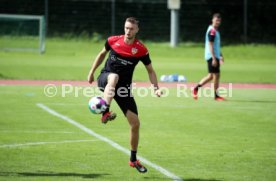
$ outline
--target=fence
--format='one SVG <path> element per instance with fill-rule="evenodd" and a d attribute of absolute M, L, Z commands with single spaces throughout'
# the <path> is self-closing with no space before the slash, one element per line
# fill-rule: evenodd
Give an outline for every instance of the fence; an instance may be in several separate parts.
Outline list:
<path fill-rule="evenodd" d="M 155 41 L 169 41 L 170 27 L 170 12 L 167 8 L 167 0 L 34 0 L 0 0 L 0 13 L 7 14 L 17 14 L 46 15 L 47 25 L 47 36 L 62 36 L 66 35 L 81 36 L 90 36 L 97 34 L 105 38 L 112 34 L 123 34 L 123 24 L 126 17 L 131 16 L 135 16 L 139 18 L 141 23 L 139 38 Z M 233 0 L 229 1 L 215 0 L 182 0 L 180 14 L 180 37 L 181 41 L 195 41 L 202 42 L 212 13 L 219 12 L 222 14 L 223 20 L 221 31 L 223 42 L 242 43 L 245 39 L 244 35 L 247 34 L 247 42 L 276 43 L 276 25 L 275 21 L 276 17 L 276 1 L 272 0 Z M 246 10 L 244 8 L 244 2 L 247 2 Z M 245 19 L 247 23 L 244 25 Z"/>

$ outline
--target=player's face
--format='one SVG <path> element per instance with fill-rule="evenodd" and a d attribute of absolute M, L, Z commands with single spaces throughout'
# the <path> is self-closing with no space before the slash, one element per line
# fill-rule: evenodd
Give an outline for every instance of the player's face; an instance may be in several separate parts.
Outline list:
<path fill-rule="evenodd" d="M 218 28 L 220 26 L 221 22 L 221 18 L 214 17 L 212 20 L 212 23 L 215 28 Z"/>
<path fill-rule="evenodd" d="M 131 22 L 126 22 L 125 24 L 124 31 L 125 29 L 125 34 L 126 38 L 130 39 L 134 39 L 139 30 L 138 26 L 136 25 L 138 24 L 129 23 Z"/>

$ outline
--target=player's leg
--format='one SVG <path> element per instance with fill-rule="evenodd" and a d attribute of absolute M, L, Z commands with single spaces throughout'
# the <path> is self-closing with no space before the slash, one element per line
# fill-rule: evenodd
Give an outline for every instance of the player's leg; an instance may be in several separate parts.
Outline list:
<path fill-rule="evenodd" d="M 116 74 L 112 73 L 101 73 L 98 79 L 98 85 L 102 92 L 103 90 L 104 94 L 104 100 L 106 101 L 107 105 L 107 109 L 103 112 L 101 120 L 104 124 L 115 119 L 116 118 L 116 114 L 109 111 L 109 108 L 112 100 L 115 94 L 115 88 L 118 82 L 119 78 L 120 77 Z"/>
<path fill-rule="evenodd" d="M 213 74 L 214 75 L 213 73 L 208 73 L 208 75 L 203 78 L 202 79 L 199 83 L 200 86 L 203 86 L 212 80 L 214 78 Z"/>
<path fill-rule="evenodd" d="M 199 88 L 203 86 L 209 82 L 213 79 L 214 67 L 212 65 L 212 59 L 210 59 L 207 61 L 208 75 L 204 77 L 203 77 L 197 85 L 193 90 L 193 97 L 196 101 L 198 97 L 197 95 Z"/>
<path fill-rule="evenodd" d="M 136 157 L 139 140 L 139 136 L 140 122 L 137 114 L 129 110 L 128 110 L 126 114 L 126 116 L 130 126 L 130 139 L 131 151 L 131 155 L 130 159 L 129 164 L 131 167 L 135 167 L 139 172 L 143 173 L 147 172 L 147 170 L 139 161 Z"/>
<path fill-rule="evenodd" d="M 219 96 L 218 91 L 219 87 L 220 73 L 214 73 L 214 92 L 215 100 L 220 101 L 226 100 L 224 98 Z"/>
<path fill-rule="evenodd" d="M 107 84 L 104 90 L 104 100 L 106 101 L 107 105 L 110 105 L 113 98 L 115 94 L 115 89 L 117 84 L 119 80 L 119 78 L 118 74 L 112 73 L 110 73 L 107 77 Z"/>
<path fill-rule="evenodd" d="M 214 92 L 215 100 L 219 101 L 223 101 L 225 100 L 224 98 L 219 96 L 218 93 L 219 86 L 220 76 L 220 63 L 219 59 L 216 59 L 217 63 L 217 66 L 215 67 L 213 67 L 214 79 Z"/>
<path fill-rule="evenodd" d="M 213 73 L 208 73 L 208 75 L 202 78 L 195 88 L 193 90 L 193 95 L 194 99 L 197 99 L 198 98 L 197 95 L 199 88 L 203 86 L 212 80 L 214 76 L 213 77 Z"/>
<path fill-rule="evenodd" d="M 130 127 L 130 140 L 131 150 L 133 151 L 137 151 L 139 139 L 139 134 L 140 122 L 137 114 L 133 113 L 132 111 L 128 110 L 126 114 L 126 117 L 129 123 Z M 131 155 L 131 161 L 136 161 L 136 155 Z"/>
<path fill-rule="evenodd" d="M 139 143 L 139 134 L 140 122 L 138 116 L 138 112 L 135 100 L 134 99 L 130 92 L 128 92 L 128 95 L 123 97 L 120 97 L 117 93 L 114 98 L 120 108 L 126 117 L 129 123 L 130 127 L 130 139 L 131 151 L 131 155 L 129 163 L 130 166 L 136 168 L 139 172 L 143 173 L 147 172 L 147 170 L 139 161 L 136 157 L 138 145 Z M 126 89 L 129 90 L 131 89 Z"/>
<path fill-rule="evenodd" d="M 220 73 L 215 73 L 214 76 L 214 86 L 215 96 L 217 96 L 217 91 L 219 87 L 219 85 Z"/>

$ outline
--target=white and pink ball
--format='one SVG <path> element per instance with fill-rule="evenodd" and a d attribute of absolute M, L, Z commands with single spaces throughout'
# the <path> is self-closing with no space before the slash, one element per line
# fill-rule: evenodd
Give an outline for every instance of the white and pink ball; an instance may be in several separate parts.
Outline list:
<path fill-rule="evenodd" d="M 106 103 L 106 102 L 103 98 L 99 97 L 92 97 L 89 101 L 89 102 L 88 106 L 90 111 L 95 114 L 99 114 L 103 113 L 106 109 L 107 108 Z"/>

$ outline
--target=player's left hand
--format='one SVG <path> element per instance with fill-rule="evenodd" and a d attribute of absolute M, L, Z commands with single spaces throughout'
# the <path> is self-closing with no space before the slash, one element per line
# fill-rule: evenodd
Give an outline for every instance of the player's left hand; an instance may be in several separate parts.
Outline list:
<path fill-rule="evenodd" d="M 224 64 L 224 60 L 223 56 L 220 56 L 220 64 Z"/>
<path fill-rule="evenodd" d="M 159 89 L 155 90 L 155 95 L 159 97 L 162 97 L 160 96 L 164 93 Z"/>

